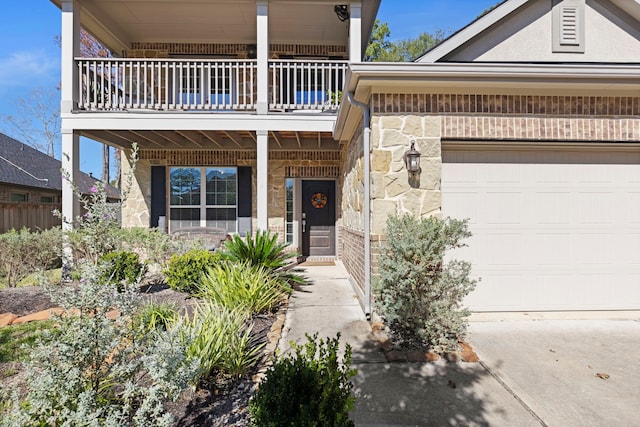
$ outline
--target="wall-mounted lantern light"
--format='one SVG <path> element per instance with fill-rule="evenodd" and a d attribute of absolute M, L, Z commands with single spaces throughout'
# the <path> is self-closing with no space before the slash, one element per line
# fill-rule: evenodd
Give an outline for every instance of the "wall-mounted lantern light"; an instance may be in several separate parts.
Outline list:
<path fill-rule="evenodd" d="M 405 165 L 409 174 L 414 175 L 421 171 L 420 164 L 420 159 L 421 153 L 415 149 L 415 141 L 411 141 L 411 146 L 410 150 L 406 151 L 404 154 L 404 159 Z"/>

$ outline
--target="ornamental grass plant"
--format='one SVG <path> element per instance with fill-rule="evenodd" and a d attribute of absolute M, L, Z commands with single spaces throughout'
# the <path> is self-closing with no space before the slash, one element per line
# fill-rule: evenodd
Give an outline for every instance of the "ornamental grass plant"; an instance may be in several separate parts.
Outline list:
<path fill-rule="evenodd" d="M 285 296 L 291 292 L 291 288 L 287 283 L 272 276 L 266 267 L 259 265 L 252 265 L 247 262 L 223 262 L 209 267 L 200 281 L 198 296 L 203 299 L 232 310 L 238 310 L 244 312 L 248 315 L 261 314 L 271 312 L 280 304 Z"/>

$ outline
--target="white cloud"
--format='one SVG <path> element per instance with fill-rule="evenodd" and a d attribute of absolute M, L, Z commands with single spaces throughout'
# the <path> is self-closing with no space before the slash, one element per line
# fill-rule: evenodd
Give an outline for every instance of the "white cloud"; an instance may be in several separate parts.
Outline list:
<path fill-rule="evenodd" d="M 47 52 L 43 50 L 35 50 L 37 51 L 20 52 L 16 52 L 7 57 L 0 57 L 0 88 L 5 89 L 19 87 L 23 87 L 44 86 L 54 84 L 60 79 L 60 62 L 58 58 L 54 58 Z"/>

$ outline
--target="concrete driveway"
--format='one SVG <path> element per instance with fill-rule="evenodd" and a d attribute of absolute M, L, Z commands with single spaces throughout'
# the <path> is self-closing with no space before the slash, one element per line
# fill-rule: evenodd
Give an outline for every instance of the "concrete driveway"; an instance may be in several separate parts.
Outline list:
<path fill-rule="evenodd" d="M 469 340 L 488 372 L 532 414 L 538 419 L 541 425 L 556 426 L 640 426 L 640 366 L 638 357 L 640 353 L 640 316 L 636 313 L 585 313 L 581 319 L 568 318 L 575 315 L 521 314 L 499 316 L 475 316 L 470 325 Z"/>
<path fill-rule="evenodd" d="M 640 426 L 640 366 L 637 362 L 640 351 L 640 313 L 591 315 L 585 319 L 552 318 L 536 314 L 490 315 L 473 315 L 468 340 L 481 359 L 480 363 L 449 363 L 441 360 L 433 363 L 388 363 L 378 348 L 349 283 L 348 275 L 341 266 L 307 267 L 307 275 L 311 283 L 293 293 L 279 349 L 289 351 L 288 340 L 303 343 L 305 333 L 318 332 L 320 337 L 333 337 L 338 332 L 353 348 L 352 366 L 359 370 L 353 381 L 359 399 L 350 416 L 358 426 Z"/>

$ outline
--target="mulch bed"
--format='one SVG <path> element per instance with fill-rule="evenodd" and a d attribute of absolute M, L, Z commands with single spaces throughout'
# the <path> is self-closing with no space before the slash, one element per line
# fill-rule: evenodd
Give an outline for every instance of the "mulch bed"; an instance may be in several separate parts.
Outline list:
<path fill-rule="evenodd" d="M 250 421 L 248 410 L 248 403 L 256 388 L 252 377 L 265 367 L 265 359 L 247 377 L 232 381 L 219 381 L 214 384 L 203 384 L 195 391 L 187 391 L 179 401 L 168 404 L 168 409 L 175 417 L 175 426 L 185 427 L 216 426 L 248 426 Z M 42 288 L 35 286 L 4 289 L 0 290 L 0 313 L 12 313 L 22 316 L 55 307 Z M 167 303 L 175 304 L 179 311 L 185 310 L 188 314 L 192 311 L 195 300 L 188 295 L 174 291 L 163 284 L 149 284 L 140 288 L 144 302 Z M 266 342 L 269 331 L 276 318 L 275 314 L 253 318 L 254 327 L 253 332 L 261 342 Z M 6 377 L 0 375 L 0 387 L 15 386 L 16 380 L 20 377 L 19 364 L 0 364 L 0 373 L 9 369 L 13 372 L 17 370 L 17 374 Z"/>

